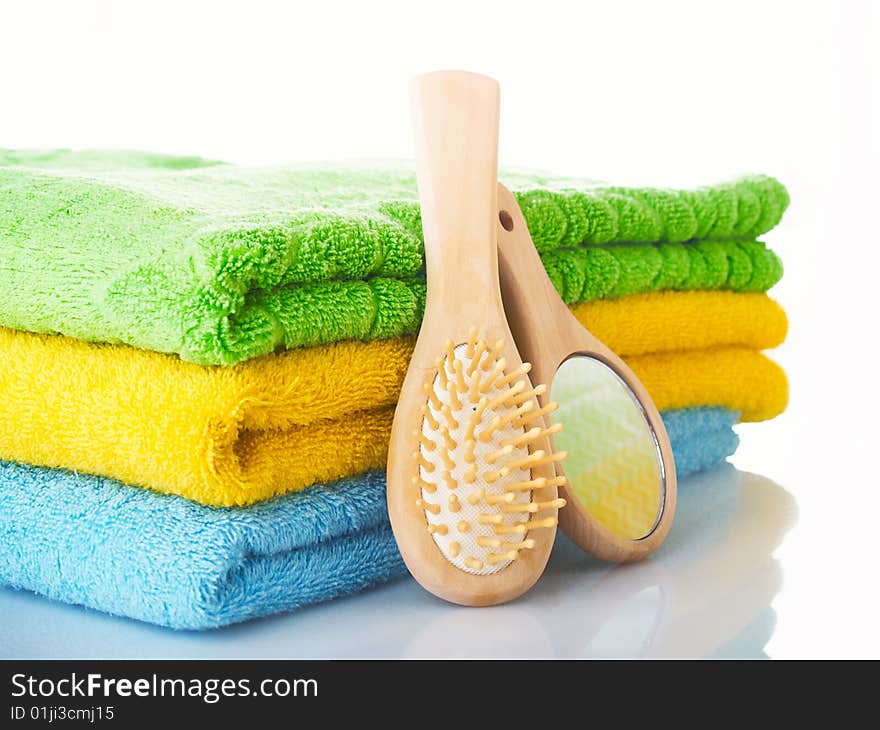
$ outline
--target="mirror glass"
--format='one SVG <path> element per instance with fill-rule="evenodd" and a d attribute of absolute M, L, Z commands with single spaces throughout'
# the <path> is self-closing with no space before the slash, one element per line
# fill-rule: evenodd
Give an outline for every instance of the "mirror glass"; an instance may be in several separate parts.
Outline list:
<path fill-rule="evenodd" d="M 562 465 L 573 492 L 592 517 L 620 537 L 635 540 L 648 536 L 658 523 L 664 504 L 665 480 L 661 454 L 653 431 L 636 396 L 610 367 L 594 357 L 574 356 L 565 361 L 556 372 L 551 388 L 551 399 L 559 404 L 558 410 L 551 415 L 551 421 L 563 423 L 563 430 L 554 437 L 556 449 L 568 451 L 568 457 Z"/>

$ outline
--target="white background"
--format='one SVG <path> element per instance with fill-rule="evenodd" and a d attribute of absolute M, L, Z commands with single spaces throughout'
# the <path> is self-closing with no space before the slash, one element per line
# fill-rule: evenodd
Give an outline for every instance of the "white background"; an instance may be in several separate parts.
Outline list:
<path fill-rule="evenodd" d="M 751 172 L 774 174 L 789 187 L 793 202 L 782 225 L 765 238 L 786 262 L 786 278 L 773 292 L 791 314 L 790 339 L 775 355 L 790 373 L 792 402 L 788 413 L 773 422 L 744 427 L 735 466 L 773 480 L 795 497 L 800 515 L 777 552 L 784 580 L 772 603 L 778 622 L 765 650 L 771 656 L 879 656 L 877 534 L 880 517 L 877 372 L 877 298 L 880 239 L 877 141 L 880 61 L 880 3 L 864 1 L 610 2 L 338 2 L 97 2 L 7 2 L 0 7 L 0 147 L 132 147 L 260 164 L 323 159 L 411 157 L 407 82 L 414 74 L 440 68 L 465 68 L 493 75 L 502 83 L 501 164 L 631 183 L 670 185 L 704 184 Z"/>

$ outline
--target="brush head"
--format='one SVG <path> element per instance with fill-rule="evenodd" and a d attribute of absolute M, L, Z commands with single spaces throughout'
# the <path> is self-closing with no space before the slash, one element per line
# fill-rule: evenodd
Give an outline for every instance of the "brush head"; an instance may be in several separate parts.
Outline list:
<path fill-rule="evenodd" d="M 418 438 L 419 450 L 413 455 L 418 463 L 418 474 L 412 478 L 417 507 L 424 513 L 427 530 L 445 559 L 462 571 L 479 576 L 501 572 L 520 556 L 520 551 L 532 549 L 536 545 L 530 531 L 556 527 L 557 516 L 535 518 L 536 512 L 559 509 L 565 501 L 557 498 L 543 502 L 533 500 L 533 491 L 562 484 L 560 477 L 533 477 L 533 468 L 562 461 L 566 455 L 533 448 L 561 427 L 544 428 L 544 415 L 556 409 L 554 402 L 540 409 L 536 398 L 547 390 L 544 386 L 531 387 L 528 363 L 510 370 L 503 355 L 504 341 L 489 344 L 478 337 L 476 328 L 472 328 L 467 342 L 457 345 L 449 340 L 444 354 L 437 359 L 434 379 L 425 384 L 426 400 Z"/>

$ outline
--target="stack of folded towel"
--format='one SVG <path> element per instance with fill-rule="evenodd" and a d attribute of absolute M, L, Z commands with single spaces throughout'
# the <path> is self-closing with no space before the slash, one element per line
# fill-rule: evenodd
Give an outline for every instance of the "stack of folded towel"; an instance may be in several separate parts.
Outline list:
<path fill-rule="evenodd" d="M 393 411 L 421 317 L 425 291 L 420 221 L 414 174 L 404 166 L 247 169 L 198 159 L 129 153 L 0 151 L 0 502 L 0 583 L 113 613 L 180 628 L 210 628 L 350 593 L 405 572 L 387 522 L 383 470 Z M 782 343 L 787 327 L 783 310 L 765 294 L 783 272 L 778 257 L 757 239 L 778 223 L 789 201 L 785 189 L 772 178 L 756 177 L 696 190 L 631 189 L 533 176 L 504 176 L 519 201 L 550 277 L 577 317 L 633 367 L 664 415 L 680 476 L 709 467 L 732 454 L 738 443 L 732 424 L 773 418 L 788 399 L 785 375 L 762 351 Z"/>

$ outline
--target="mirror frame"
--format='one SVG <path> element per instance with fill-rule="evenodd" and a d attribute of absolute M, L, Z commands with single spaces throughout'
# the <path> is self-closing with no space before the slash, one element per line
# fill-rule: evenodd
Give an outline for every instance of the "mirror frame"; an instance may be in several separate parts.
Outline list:
<path fill-rule="evenodd" d="M 610 562 L 627 562 L 642 559 L 658 548 L 666 538 L 674 518 L 677 493 L 677 482 L 671 444 L 660 414 L 646 389 L 622 359 L 584 328 L 561 298 L 547 275 L 530 235 L 523 215 L 513 194 L 499 182 L 498 191 L 498 239 L 499 269 L 503 301 L 509 324 L 522 359 L 532 364 L 531 379 L 533 384 L 547 384 L 547 393 L 539 398 L 542 406 L 549 402 L 555 373 L 564 361 L 575 356 L 593 357 L 609 367 L 631 391 L 639 402 L 659 449 L 664 480 L 662 511 L 653 531 L 645 537 L 633 540 L 616 534 L 596 520 L 581 503 L 568 485 L 558 488 L 567 503 L 559 512 L 560 526 L 572 540 L 588 553 Z M 564 476 L 564 466 L 557 464 L 557 476 Z"/>
<path fill-rule="evenodd" d="M 671 446 L 660 416 L 644 386 L 620 358 L 608 350 L 612 357 L 593 351 L 581 350 L 570 354 L 559 362 L 548 385 L 548 395 L 552 390 L 552 378 L 563 363 L 577 357 L 591 358 L 603 364 L 622 381 L 634 396 L 657 450 L 663 492 L 659 508 L 659 514 L 650 533 L 641 538 L 631 539 L 617 534 L 597 520 L 580 501 L 569 484 L 560 489 L 567 503 L 560 513 L 560 525 L 567 535 L 583 549 L 596 556 L 612 562 L 627 562 L 641 559 L 655 550 L 665 539 L 673 521 L 677 489 L 675 472 Z M 661 437 L 646 403 L 651 405 L 663 429 Z M 564 475 L 564 464 L 560 464 L 556 475 Z M 670 495 L 670 478 L 672 482 L 672 494 Z"/>
<path fill-rule="evenodd" d="M 557 373 L 565 364 L 576 360 L 596 362 L 605 369 L 604 374 L 616 379 L 624 392 L 640 415 L 653 444 L 656 463 L 660 479 L 662 492 L 651 530 L 640 538 L 635 538 L 636 541 L 645 539 L 656 531 L 666 506 L 667 468 L 657 435 L 646 411 L 642 401 L 612 365 L 596 355 L 578 352 L 571 354 L 561 362 L 557 368 Z M 555 420 L 552 415 L 548 417 L 548 425 L 555 423 L 565 423 L 562 419 Z M 548 389 L 549 399 L 554 401 L 552 383 Z M 557 470 L 557 474 L 564 473 L 564 466 L 562 470 Z M 634 538 L 623 538 L 630 541 Z M 570 487 L 573 494 L 574 488 Z M 572 449 L 568 449 L 569 455 Z"/>

